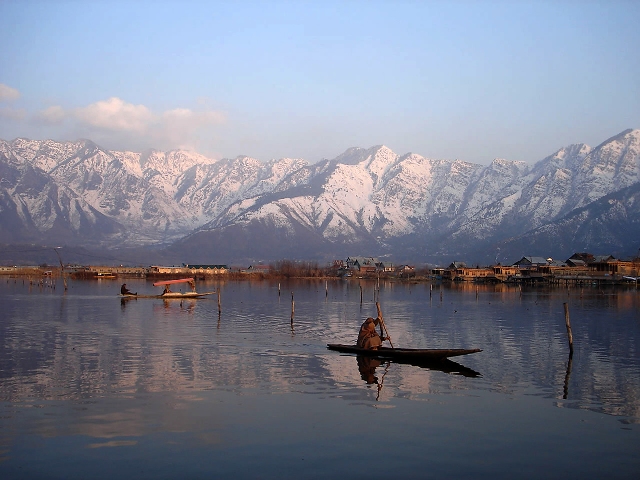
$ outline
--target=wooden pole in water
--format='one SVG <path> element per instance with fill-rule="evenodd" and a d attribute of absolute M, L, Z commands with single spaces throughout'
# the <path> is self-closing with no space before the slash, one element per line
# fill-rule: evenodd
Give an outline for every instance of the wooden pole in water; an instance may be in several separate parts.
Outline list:
<path fill-rule="evenodd" d="M 569 308 L 567 303 L 564 303 L 565 322 L 568 336 L 570 352 L 570 358 L 573 354 L 573 339 L 569 313 Z"/>
<path fill-rule="evenodd" d="M 281 287 L 279 282 L 278 284 L 278 295 L 280 298 L 281 291 Z"/>
<path fill-rule="evenodd" d="M 390 337 L 383 318 L 382 312 L 380 307 L 379 302 L 376 302 L 377 313 L 380 324 L 385 333 L 386 337 L 388 338 Z M 393 349 L 394 347 L 390 339 L 388 339 L 389 343 Z"/>
<path fill-rule="evenodd" d="M 295 310 L 295 306 L 294 295 L 292 291 L 291 309 L 291 325 L 293 325 Z"/>
<path fill-rule="evenodd" d="M 61 269 L 61 274 L 63 281 L 64 286 L 64 290 L 66 291 L 68 287 L 67 285 L 67 281 L 65 276 L 64 267 L 62 260 L 57 248 L 53 248 L 56 253 L 58 257 Z"/>
<path fill-rule="evenodd" d="M 328 295 L 328 281 L 325 281 L 325 297 L 329 296 Z"/>
<path fill-rule="evenodd" d="M 221 298 L 220 289 L 218 286 L 217 293 L 217 298 L 218 312 L 220 316 L 221 310 Z"/>
<path fill-rule="evenodd" d="M 360 302 L 361 306 L 363 302 L 363 294 L 362 285 L 360 285 Z"/>

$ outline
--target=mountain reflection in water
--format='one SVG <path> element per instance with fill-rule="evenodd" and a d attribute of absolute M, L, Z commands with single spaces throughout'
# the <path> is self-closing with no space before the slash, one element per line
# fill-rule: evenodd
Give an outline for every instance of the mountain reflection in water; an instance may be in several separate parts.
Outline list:
<path fill-rule="evenodd" d="M 113 284 L 70 281 L 68 292 L 34 288 L 17 280 L 0 281 L 0 475 L 5 479 L 13 476 L 85 478 L 181 476 L 195 478 L 221 476 L 270 478 L 343 475 L 357 471 L 361 462 L 361 439 L 384 430 L 390 459 L 372 477 L 437 475 L 509 478 L 515 471 L 525 471 L 534 459 L 545 474 L 568 471 L 585 478 L 601 471 L 623 479 L 640 470 L 635 454 L 640 448 L 640 294 L 633 290 L 589 290 L 517 289 L 501 286 L 451 286 L 431 296 L 430 285 L 380 284 L 351 280 L 330 282 L 327 293 L 324 281 L 289 281 L 282 288 L 295 293 L 295 318 L 288 296 L 279 297 L 279 282 L 212 282 L 209 289 L 221 290 L 221 313 L 216 299 L 183 300 L 137 299 L 120 302 Z M 484 351 L 452 361 L 422 363 L 373 360 L 326 350 L 326 343 L 353 343 L 363 319 L 376 313 L 375 300 L 380 300 L 394 345 L 410 348 L 480 348 Z M 563 304 L 570 304 L 575 352 L 569 363 Z M 128 278 L 127 286 L 137 292 L 154 291 L 150 283 Z"/>

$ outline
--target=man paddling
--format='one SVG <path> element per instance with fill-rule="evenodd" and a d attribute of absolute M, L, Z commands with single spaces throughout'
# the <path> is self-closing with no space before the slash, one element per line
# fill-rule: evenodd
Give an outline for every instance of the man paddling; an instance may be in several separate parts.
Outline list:
<path fill-rule="evenodd" d="M 357 344 L 360 348 L 377 350 L 383 341 L 387 340 L 391 341 L 390 337 L 380 336 L 376 330 L 376 325 L 380 325 L 380 319 L 379 317 L 374 320 L 372 317 L 368 317 L 361 326 L 358 336 Z"/>
<path fill-rule="evenodd" d="M 137 291 L 136 293 L 132 293 L 126 286 L 126 283 L 121 285 L 121 295 L 137 295 Z"/>

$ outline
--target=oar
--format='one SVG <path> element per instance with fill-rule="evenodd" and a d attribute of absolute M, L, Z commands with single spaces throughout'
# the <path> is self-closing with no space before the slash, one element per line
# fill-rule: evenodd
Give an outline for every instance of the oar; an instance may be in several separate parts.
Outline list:
<path fill-rule="evenodd" d="M 393 344 L 389 338 L 390 337 L 384 321 L 379 302 L 376 302 L 377 311 L 378 317 L 380 324 L 384 330 L 385 335 L 387 338 L 391 346 L 391 348 L 394 348 Z"/>

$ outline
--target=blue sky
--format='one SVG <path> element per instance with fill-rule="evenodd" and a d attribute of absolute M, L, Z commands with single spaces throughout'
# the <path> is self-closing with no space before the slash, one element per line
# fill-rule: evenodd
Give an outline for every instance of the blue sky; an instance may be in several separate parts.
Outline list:
<path fill-rule="evenodd" d="M 431 158 L 460 159 L 484 165 L 497 157 L 534 163 L 563 146 L 582 142 L 594 146 L 627 128 L 640 128 L 640 1 L 332 1 L 181 2 L 161 1 L 0 1 L 3 30 L 0 51 L 0 137 L 69 140 L 88 137 L 108 149 L 188 148 L 216 158 L 248 155 L 264 161 L 289 156 L 313 161 L 337 156 L 351 146 L 368 147 L 384 144 L 399 154 L 413 152 Z"/>

